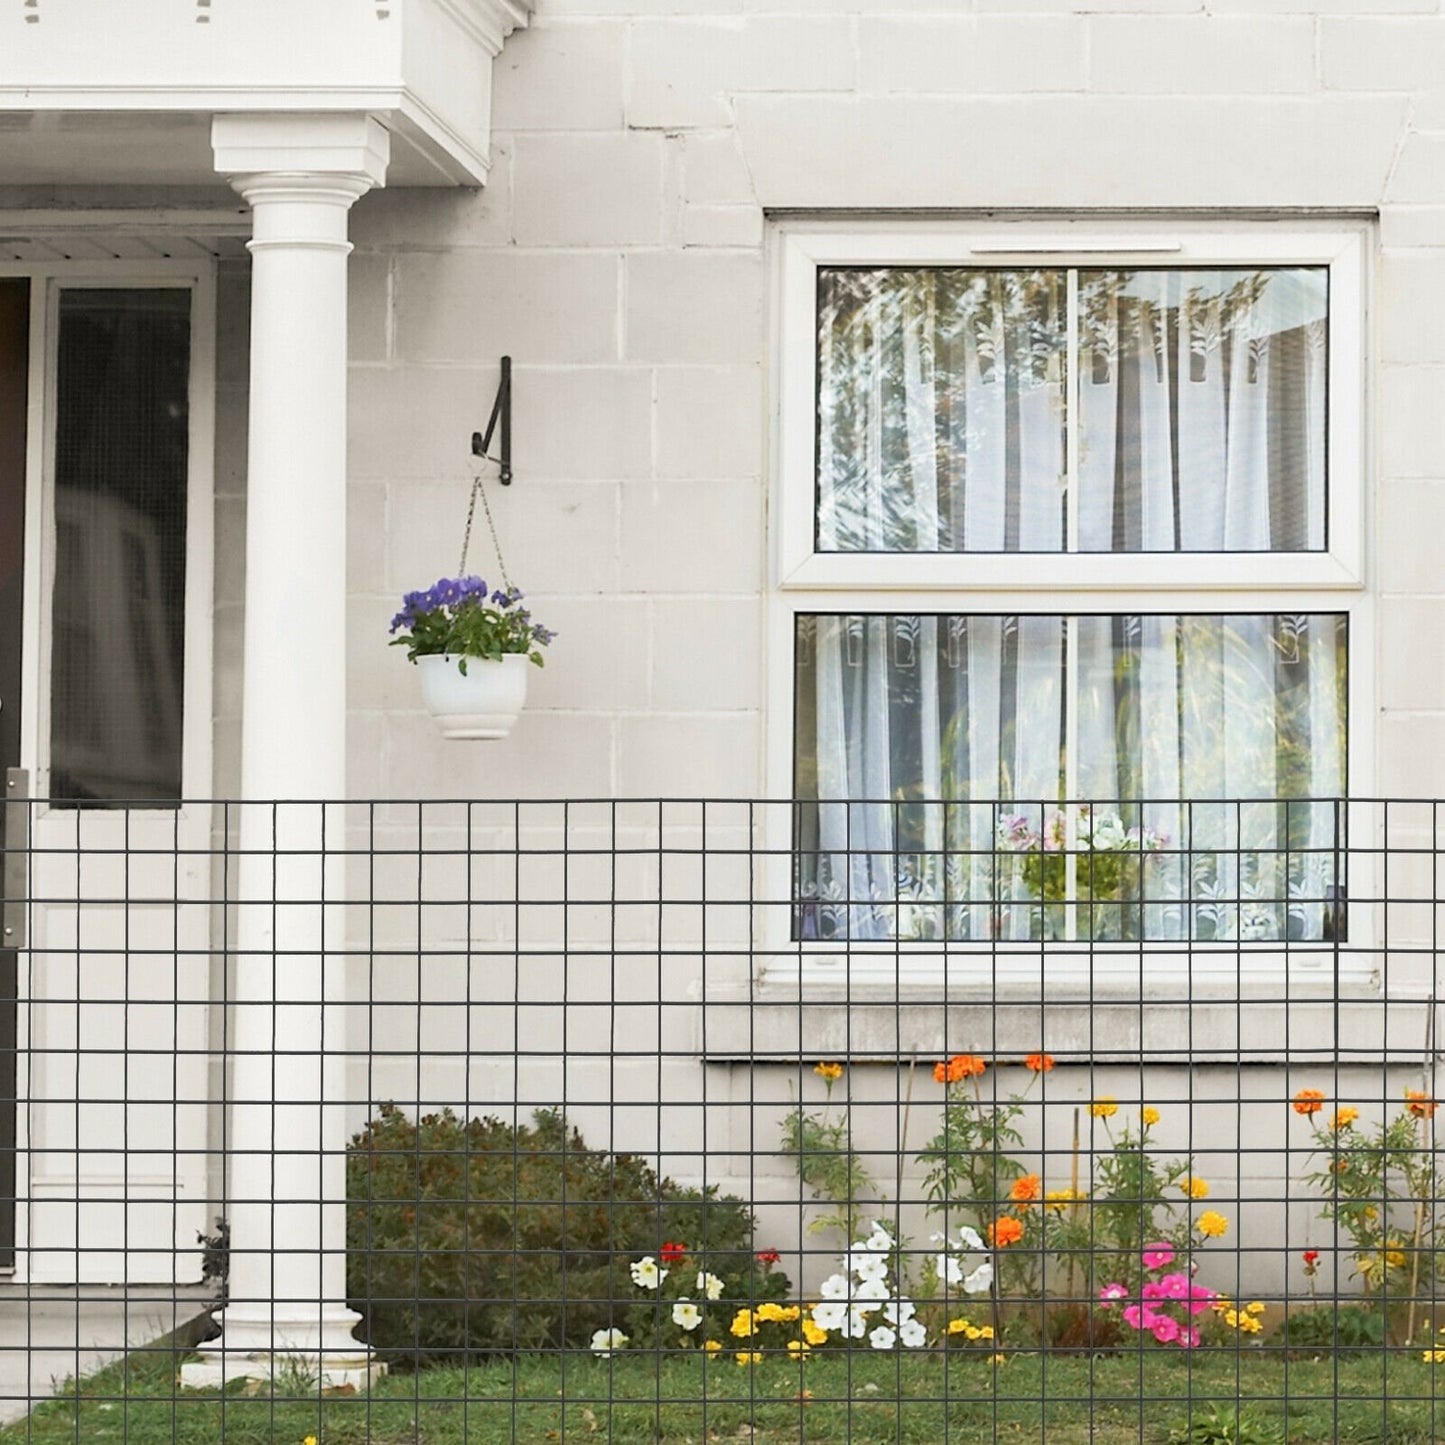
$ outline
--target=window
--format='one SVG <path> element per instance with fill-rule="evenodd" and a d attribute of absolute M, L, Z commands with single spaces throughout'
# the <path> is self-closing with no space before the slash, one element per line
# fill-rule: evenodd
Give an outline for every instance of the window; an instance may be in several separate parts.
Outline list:
<path fill-rule="evenodd" d="M 774 763 L 794 799 L 794 938 L 1077 943 L 1327 941 L 1344 927 L 1339 863 L 1349 766 L 1352 672 L 1364 610 L 1361 557 L 1362 233 L 1263 225 L 1108 236 L 1084 226 L 1049 241 L 1003 229 L 973 237 L 903 228 L 860 235 L 800 226 L 783 234 L 776 643 L 785 662 L 791 729 Z"/>
<path fill-rule="evenodd" d="M 112 807 L 121 801 L 172 804 L 181 796 L 188 498 L 190 458 L 191 290 L 183 287 L 118 288 L 68 287 L 58 290 L 54 462 L 55 556 L 50 693 L 50 789 L 55 802 L 78 807 Z"/>

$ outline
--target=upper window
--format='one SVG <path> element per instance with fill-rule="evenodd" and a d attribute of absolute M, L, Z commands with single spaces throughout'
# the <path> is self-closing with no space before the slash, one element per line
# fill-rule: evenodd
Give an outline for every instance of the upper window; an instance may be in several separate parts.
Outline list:
<path fill-rule="evenodd" d="M 1326 350 L 1329 284 L 1327 267 L 1089 269 L 1085 268 L 827 267 L 818 270 L 816 544 L 819 552 L 1319 552 L 1326 542 Z"/>
<path fill-rule="evenodd" d="M 1337 869 L 1361 594 L 1362 233 L 1258 226 L 1118 236 L 1083 227 L 1047 241 L 1007 228 L 971 237 L 904 227 L 859 235 L 806 226 L 783 234 L 776 647 L 788 657 L 787 788 L 800 803 L 795 822 L 794 934 L 799 938 L 1145 940 L 1330 939 L 1343 925 Z"/>

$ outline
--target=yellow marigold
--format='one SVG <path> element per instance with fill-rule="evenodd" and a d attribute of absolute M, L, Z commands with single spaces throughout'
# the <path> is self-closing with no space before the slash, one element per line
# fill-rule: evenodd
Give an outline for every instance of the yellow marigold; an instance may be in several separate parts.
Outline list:
<path fill-rule="evenodd" d="M 828 1340 L 828 1332 L 816 1324 L 810 1317 L 804 1316 L 800 1328 L 804 1339 L 810 1346 L 820 1346 Z"/>
<path fill-rule="evenodd" d="M 1010 1200 L 1027 1205 L 1039 1199 L 1041 1188 L 1041 1178 L 1036 1174 L 1026 1174 L 1014 1180 L 1010 1192 Z"/>
<path fill-rule="evenodd" d="M 797 1340 L 787 1342 L 787 1348 L 790 1354 L 798 1358 L 803 1358 L 810 1354 L 811 1348 L 809 1344 L 805 1341 Z"/>
<path fill-rule="evenodd" d="M 994 1339 L 994 1328 L 990 1325 L 986 1325 L 979 1328 L 979 1337 L 990 1341 Z"/>
<path fill-rule="evenodd" d="M 1430 1363 L 1445 1363 L 1445 1349 L 1426 1349 L 1422 1354 L 1423 1361 Z"/>
<path fill-rule="evenodd" d="M 1027 1055 L 1024 1060 L 1025 1067 L 1036 1073 L 1044 1073 L 1052 1070 L 1055 1062 L 1050 1054 L 1040 1052 Z"/>
<path fill-rule="evenodd" d="M 782 1306 L 775 1302 L 770 1301 L 759 1305 L 754 1314 L 754 1320 L 759 1323 L 770 1322 L 785 1322 L 786 1316 Z"/>
<path fill-rule="evenodd" d="M 1263 1313 L 1265 1309 L 1265 1305 L 1259 1301 L 1252 1301 L 1245 1306 L 1246 1312 L 1251 1315 L 1258 1315 Z"/>
<path fill-rule="evenodd" d="M 1115 1116 L 1118 1111 L 1118 1105 L 1114 1095 L 1104 1094 L 1095 1099 L 1089 1106 L 1089 1112 L 1092 1117 L 1106 1119 Z"/>
<path fill-rule="evenodd" d="M 1392 1268 L 1403 1268 L 1407 1261 L 1407 1257 L 1398 1239 L 1390 1239 L 1382 1252 L 1386 1265 Z"/>
<path fill-rule="evenodd" d="M 814 1073 L 829 1082 L 835 1081 L 843 1075 L 844 1067 L 841 1062 L 820 1062 L 814 1065 Z"/>
<path fill-rule="evenodd" d="M 1224 1236 L 1227 1232 L 1229 1225 L 1227 1218 L 1214 1210 L 1208 1210 L 1201 1214 L 1196 1222 L 1196 1229 L 1207 1238 L 1216 1238 Z"/>
<path fill-rule="evenodd" d="M 1022 1223 L 1018 1219 L 1008 1215 L 1003 1215 L 996 1221 L 990 1224 L 987 1231 L 989 1243 L 1002 1249 L 1019 1241 L 1023 1236 L 1024 1231 Z"/>
<path fill-rule="evenodd" d="M 1337 1110 L 1332 1117 L 1330 1125 L 1331 1129 L 1337 1132 L 1351 1127 L 1359 1117 L 1359 1110 L 1353 1107 L 1346 1106 Z"/>
<path fill-rule="evenodd" d="M 707 1339 L 703 1345 L 703 1349 L 710 1354 L 716 1353 L 721 1351 L 723 1347 L 719 1341 L 711 1339 Z"/>
<path fill-rule="evenodd" d="M 1210 1190 L 1208 1183 L 1201 1178 L 1192 1175 L 1182 1178 L 1179 1186 L 1185 1195 L 1193 1199 L 1202 1199 L 1208 1197 Z"/>
<path fill-rule="evenodd" d="M 1002 1366 L 1005 1362 L 1006 1356 L 1002 1353 L 997 1353 L 989 1357 L 989 1363 L 998 1366 Z"/>
<path fill-rule="evenodd" d="M 965 1333 L 970 1341 L 976 1341 L 982 1338 L 982 1332 L 980 1328 L 970 1325 L 966 1329 Z"/>
<path fill-rule="evenodd" d="M 956 1318 L 949 1321 L 946 1327 L 946 1332 L 950 1335 L 963 1333 L 970 1328 L 969 1322 L 963 1318 Z"/>
<path fill-rule="evenodd" d="M 1160 1113 L 1158 1109 L 1152 1106 L 1144 1106 L 1141 1110 L 1141 1119 L 1144 1125 L 1150 1127 L 1157 1125 L 1160 1121 Z"/>
<path fill-rule="evenodd" d="M 1303 1116 L 1310 1116 L 1320 1111 L 1323 1107 L 1325 1096 L 1322 1091 L 1315 1089 L 1302 1089 L 1295 1094 L 1292 1106 L 1295 1112 Z"/>
<path fill-rule="evenodd" d="M 1087 1193 L 1067 1188 L 1062 1190 L 1049 1191 L 1045 1196 L 1045 1207 L 1055 1213 L 1062 1213 L 1070 1204 L 1085 1201 L 1088 1197 Z"/>
<path fill-rule="evenodd" d="M 1408 1111 L 1416 1118 L 1429 1118 L 1434 1116 L 1438 1106 L 1433 1097 L 1427 1093 L 1417 1090 L 1405 1090 Z"/>
<path fill-rule="evenodd" d="M 756 1330 L 752 1311 L 746 1307 L 738 1309 L 730 1326 L 730 1333 L 734 1336 L 740 1338 L 752 1337 Z"/>
<path fill-rule="evenodd" d="M 736 1361 L 739 1366 L 745 1366 L 760 1363 L 764 1357 L 761 1351 L 738 1351 L 735 1356 Z"/>
<path fill-rule="evenodd" d="M 302 1445 L 317 1445 L 317 1440 L 315 1436 L 307 1435 L 303 1440 Z"/>

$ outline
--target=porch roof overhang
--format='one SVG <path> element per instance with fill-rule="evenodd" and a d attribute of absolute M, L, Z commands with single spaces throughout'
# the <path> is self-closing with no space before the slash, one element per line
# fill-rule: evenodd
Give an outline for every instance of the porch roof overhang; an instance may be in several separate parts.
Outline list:
<path fill-rule="evenodd" d="M 121 6 L 73 6 L 50 0 L 25 0 L 0 12 L 0 186 L 184 186 L 217 183 L 211 124 L 215 115 L 366 113 L 385 126 L 391 137 L 388 185 L 416 186 L 481 185 L 489 167 L 491 68 L 506 36 L 526 22 L 533 0 L 136 0 Z"/>

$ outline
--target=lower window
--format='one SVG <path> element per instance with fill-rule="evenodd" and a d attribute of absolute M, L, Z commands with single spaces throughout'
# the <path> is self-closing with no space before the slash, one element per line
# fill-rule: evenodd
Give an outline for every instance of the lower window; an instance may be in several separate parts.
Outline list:
<path fill-rule="evenodd" d="M 1347 726 L 1347 617 L 1343 613 L 1086 615 L 800 614 L 795 621 L 795 937 L 801 939 L 1009 941 L 1327 940 L 1340 935 Z"/>

